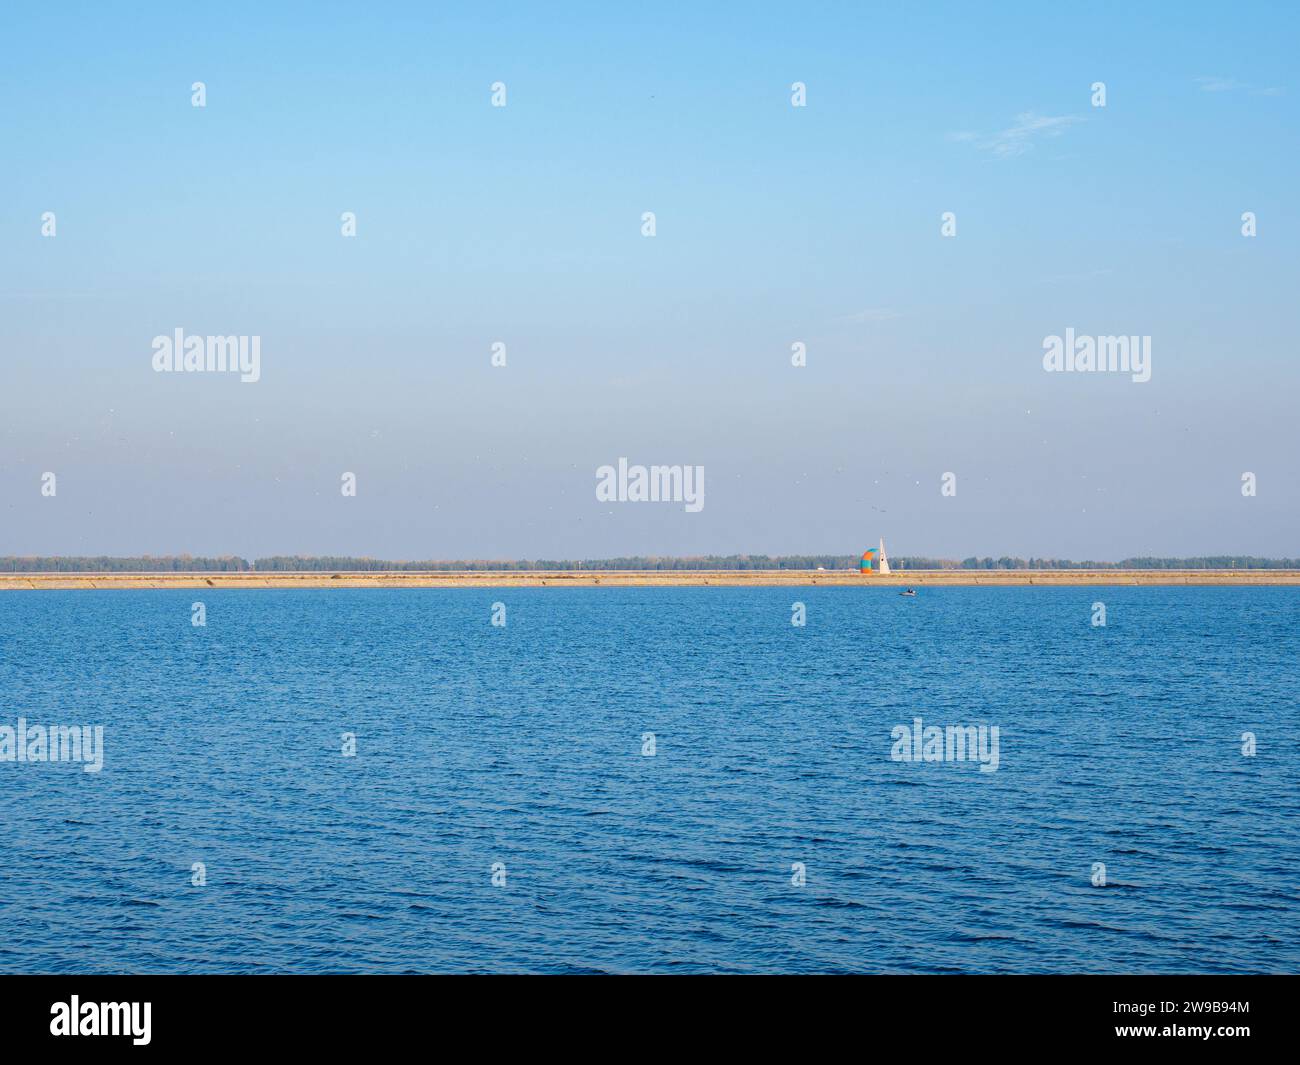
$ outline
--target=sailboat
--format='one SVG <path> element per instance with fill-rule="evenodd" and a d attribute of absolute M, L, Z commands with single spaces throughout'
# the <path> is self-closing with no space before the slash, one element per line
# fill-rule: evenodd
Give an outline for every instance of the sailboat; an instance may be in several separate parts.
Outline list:
<path fill-rule="evenodd" d="M 879 542 L 879 551 L 878 556 L 879 562 L 878 569 L 878 573 L 883 575 L 890 573 L 890 568 L 888 562 L 884 544 L 882 536 Z M 917 593 L 915 590 L 909 587 L 899 592 L 899 596 L 910 597 L 915 597 Z"/>
<path fill-rule="evenodd" d="M 879 542 L 879 547 L 866 549 L 859 563 L 861 572 L 865 575 L 871 573 L 886 575 L 891 572 L 882 536 Z"/>

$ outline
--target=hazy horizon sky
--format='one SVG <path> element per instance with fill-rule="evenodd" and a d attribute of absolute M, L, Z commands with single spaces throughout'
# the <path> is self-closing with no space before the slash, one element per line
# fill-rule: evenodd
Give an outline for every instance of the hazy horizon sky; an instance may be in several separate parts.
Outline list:
<path fill-rule="evenodd" d="M 1015 555 L 1107 560 L 1143 555 L 1300 555 L 1296 173 L 1299 12 L 1274 6 L 997 5 L 672 5 L 621 13 L 604 4 L 305 7 L 10 7 L 0 45 L 0 554 L 339 554 L 399 559 L 859 552 L 883 535 L 893 555 Z M 153 372 L 152 339 L 175 331 L 261 337 L 261 377 Z M 597 501 L 596 468 L 618 461 L 704 466 L 705 507 Z M 1078 334 L 1151 336 L 1152 377 L 1044 372 L 1044 337 Z M 357 236 L 341 236 L 341 213 L 355 212 Z M 791 106 L 792 83 L 806 83 L 807 106 Z M 1258 236 L 1242 236 L 1242 213 L 1255 212 Z M 506 344 L 507 366 L 491 366 L 492 343 Z M 792 343 L 806 344 L 807 366 L 791 366 Z M 356 497 L 340 494 L 343 472 L 356 473 Z M 492 83 L 506 84 L 507 106 L 492 107 Z M 57 474 L 57 495 L 42 496 L 42 473 Z M 940 495 L 943 473 L 956 473 L 956 496 Z M 956 214 L 957 236 L 941 236 L 943 213 Z M 207 106 L 191 106 L 192 83 L 202 81 Z M 43 213 L 55 213 L 57 236 L 42 236 Z"/>

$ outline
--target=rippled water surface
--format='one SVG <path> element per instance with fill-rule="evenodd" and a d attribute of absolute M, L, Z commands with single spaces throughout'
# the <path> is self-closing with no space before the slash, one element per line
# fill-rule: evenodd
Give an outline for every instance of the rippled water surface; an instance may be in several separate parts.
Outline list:
<path fill-rule="evenodd" d="M 684 589 L 41 591 L 0 596 L 0 723 L 103 724 L 106 765 L 97 775 L 68 764 L 0 762 L 0 972 L 606 971 L 1240 972 L 1300 970 L 1300 596 L 1293 588 L 926 588 L 912 601 L 888 589 Z M 1000 767 L 891 761 L 891 729 L 920 715 L 926 724 L 989 724 L 1000 728 Z M 494 601 L 507 604 L 507 627 L 489 624 Z M 206 603 L 207 627 L 191 626 L 193 601 Z M 807 627 L 790 625 L 794 601 L 806 603 Z M 1090 625 L 1095 601 L 1106 603 L 1107 627 Z M 1090 885 L 1095 862 L 1106 864 L 1107 888 Z M 1242 756 L 1242 733 L 1258 736 L 1258 754 Z M 343 732 L 356 734 L 356 758 L 341 754 Z M 193 863 L 206 864 L 207 885 L 191 885 Z M 805 863 L 806 884 L 792 884 L 792 864 Z M 654 733 L 656 754 L 643 756 L 643 733 Z M 505 886 L 493 886 L 492 864 L 504 864 Z"/>

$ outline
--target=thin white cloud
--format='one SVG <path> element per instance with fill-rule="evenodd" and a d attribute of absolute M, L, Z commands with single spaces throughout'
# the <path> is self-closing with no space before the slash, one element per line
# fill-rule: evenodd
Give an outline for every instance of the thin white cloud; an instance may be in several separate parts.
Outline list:
<path fill-rule="evenodd" d="M 1013 124 L 998 132 L 985 136 L 969 131 L 965 131 L 949 134 L 949 139 L 957 142 L 972 143 L 981 149 L 1003 158 L 1018 156 L 1030 151 L 1036 139 L 1060 137 L 1070 126 L 1086 120 L 1078 116 L 1050 116 L 1028 111 L 1016 115 Z"/>
<path fill-rule="evenodd" d="M 1204 92 L 1222 92 L 1231 91 L 1245 87 L 1234 79 L 1230 78 L 1201 76 L 1195 79 Z"/>
<path fill-rule="evenodd" d="M 1074 116 L 1043 116 L 1029 111 L 1017 115 L 1013 125 L 993 136 L 985 146 L 998 156 L 1013 156 L 1022 154 L 1030 149 L 1032 140 L 1037 137 L 1059 137 L 1069 127 L 1084 120 Z"/>
<path fill-rule="evenodd" d="M 1195 79 L 1202 91 L 1215 93 L 1220 92 L 1246 91 L 1252 95 L 1271 96 L 1278 96 L 1283 95 L 1284 91 L 1281 87 L 1260 87 L 1228 77 L 1212 76 L 1202 76 Z"/>

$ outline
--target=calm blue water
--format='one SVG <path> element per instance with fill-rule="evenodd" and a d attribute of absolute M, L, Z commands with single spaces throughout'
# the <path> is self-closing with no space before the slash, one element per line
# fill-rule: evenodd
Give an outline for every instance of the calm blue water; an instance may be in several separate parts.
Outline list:
<path fill-rule="evenodd" d="M 886 589 L 631 589 L 12 592 L 0 597 L 0 722 L 104 724 L 105 769 L 0 761 L 0 972 L 670 971 L 1103 972 L 1296 971 L 1300 966 L 1300 596 L 1295 589 L 924 589 L 914 601 Z M 926 723 L 999 725 L 1000 765 L 892 762 L 890 730 L 920 715 Z M 1090 886 L 1093 862 L 1105 862 L 1110 887 Z M 1092 602 L 1106 602 L 1108 626 L 1090 626 Z M 191 626 L 192 601 L 207 604 L 207 628 Z M 508 607 L 505 629 L 488 624 L 495 600 Z M 789 624 L 794 600 L 807 604 L 807 627 Z M 1257 733 L 1258 755 L 1241 755 L 1242 732 Z M 341 755 L 342 732 L 357 734 L 357 757 Z M 191 886 L 192 863 L 206 863 L 207 886 Z M 806 885 L 791 884 L 793 862 L 806 864 Z M 644 732 L 655 733 L 657 754 L 642 756 Z M 505 864 L 505 887 L 492 885 L 494 862 Z"/>

